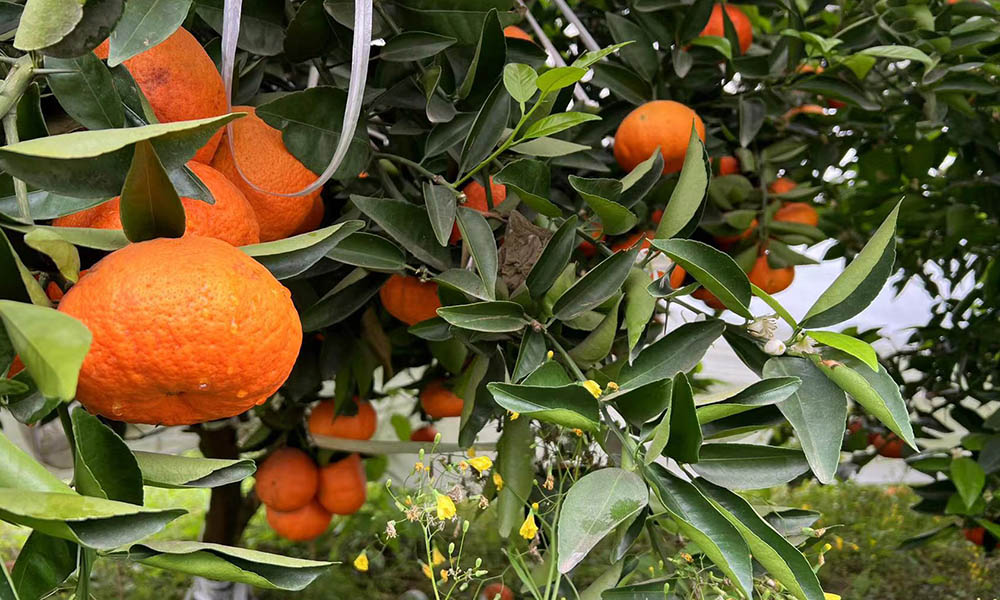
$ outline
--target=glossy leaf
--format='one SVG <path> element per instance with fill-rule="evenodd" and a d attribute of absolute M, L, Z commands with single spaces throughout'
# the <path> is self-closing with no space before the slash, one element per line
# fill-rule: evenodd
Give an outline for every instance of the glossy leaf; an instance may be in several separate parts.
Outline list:
<path fill-rule="evenodd" d="M 811 330 L 804 332 L 811 338 L 822 344 L 842 351 L 858 359 L 874 371 L 878 371 L 879 367 L 878 358 L 876 352 L 872 346 L 866 342 L 855 337 L 840 333 L 824 331 Z"/>
<path fill-rule="evenodd" d="M 426 211 L 415 205 L 403 201 L 387 198 L 372 198 L 354 195 L 350 198 L 355 205 L 418 259 L 440 270 L 446 270 L 450 265 L 450 255 L 447 249 L 441 247 L 437 241 Z"/>
<path fill-rule="evenodd" d="M 121 18 L 112 32 L 109 41 L 108 64 L 113 67 L 138 54 L 162 42 L 181 26 L 189 11 L 192 0 L 129 0 L 125 5 Z"/>
<path fill-rule="evenodd" d="M 513 382 L 519 382 L 542 365 L 546 358 L 546 354 L 547 350 L 543 334 L 530 328 L 525 330 L 520 344 L 517 358 L 512 378 Z"/>
<path fill-rule="evenodd" d="M 724 323 L 716 319 L 684 324 L 642 350 L 632 363 L 623 367 L 617 381 L 622 390 L 629 390 L 657 380 L 672 378 L 678 373 L 689 371 L 694 368 L 714 341 L 722 334 Z"/>
<path fill-rule="evenodd" d="M 216 487 L 240 481 L 252 475 L 256 469 L 254 462 L 249 459 L 230 460 L 226 459 L 215 459 L 149 452 L 135 451 L 134 455 L 141 472 L 143 484 L 163 488 L 207 488 Z"/>
<path fill-rule="evenodd" d="M 72 412 L 71 419 L 75 447 L 74 458 L 75 488 L 82 494 L 139 505 L 143 504 L 143 482 L 136 459 L 120 437 L 96 417 L 90 414 L 80 406 Z"/>
<path fill-rule="evenodd" d="M 539 75 L 536 83 L 540 91 L 545 94 L 567 87 L 576 83 L 586 74 L 587 69 L 574 66 L 567 66 L 552 68 Z"/>
<path fill-rule="evenodd" d="M 696 214 L 706 194 L 709 182 L 710 171 L 705 148 L 693 124 L 687 150 L 677 184 L 672 193 L 656 231 L 655 238 L 670 238 L 682 231 Z"/>
<path fill-rule="evenodd" d="M 561 210 L 549 200 L 550 192 L 550 174 L 549 167 L 545 162 L 529 159 L 520 159 L 507 163 L 493 178 L 495 182 L 507 186 L 508 192 L 512 190 L 524 203 L 541 214 L 551 217 L 558 217 L 563 216 Z"/>
<path fill-rule="evenodd" d="M 530 100 L 538 89 L 536 83 L 538 76 L 537 72 L 533 68 L 528 65 L 519 63 L 511 63 L 504 66 L 503 77 L 503 82 L 507 91 L 514 100 L 522 104 Z"/>
<path fill-rule="evenodd" d="M 524 328 L 528 323 L 521 306 L 513 302 L 501 301 L 495 301 L 443 307 L 438 309 L 438 315 L 453 326 L 474 331 L 493 333 L 501 333 L 518 331 Z"/>
<path fill-rule="evenodd" d="M 532 465 L 535 458 L 535 452 L 533 447 L 534 437 L 531 427 L 531 422 L 528 418 L 512 420 L 507 416 L 497 447 L 497 462 L 496 469 L 503 481 L 503 486 L 497 495 L 497 517 L 500 536 L 506 539 L 517 529 L 524 520 L 525 506 L 530 495 L 534 476 Z"/>
<path fill-rule="evenodd" d="M 764 406 L 775 404 L 785 400 L 799 388 L 801 381 L 796 377 L 773 377 L 756 382 L 745 388 L 733 396 L 722 401 L 708 404 L 703 404 L 698 407 L 698 418 L 700 423 L 704 424 Z"/>
<path fill-rule="evenodd" d="M 454 38 L 427 32 L 415 31 L 405 31 L 387 41 L 378 54 L 380 59 L 392 62 L 406 62 L 419 60 L 433 56 L 453 45 L 458 41 Z"/>
<path fill-rule="evenodd" d="M 611 235 L 616 235 L 630 230 L 638 220 L 635 214 L 616 201 L 621 195 L 623 187 L 621 181 L 610 179 L 590 179 L 569 175 L 569 184 L 575 189 L 595 213 L 600 217 L 604 233 Z"/>
<path fill-rule="evenodd" d="M 488 157 L 503 135 L 509 118 L 510 102 L 502 83 L 497 83 L 477 114 L 462 148 L 460 170 L 466 172 Z"/>
<path fill-rule="evenodd" d="M 464 78 L 456 91 L 456 96 L 478 106 L 492 90 L 500 89 L 505 101 L 507 95 L 502 93 L 502 84 L 498 82 L 506 61 L 506 47 L 505 38 L 497 9 L 491 7 L 482 22 L 482 28 L 476 49 Z"/>
<path fill-rule="evenodd" d="M 610 467 L 588 473 L 574 483 L 565 496 L 556 526 L 557 536 L 558 568 L 561 573 L 567 573 L 584 559 L 596 545 L 621 523 L 637 515 L 647 505 L 649 493 L 644 480 L 634 473 L 618 468 Z"/>
<path fill-rule="evenodd" d="M 69 401 L 75 396 L 78 374 L 84 358 L 91 344 L 91 334 L 83 324 L 71 316 L 49 308 L 6 300 L 0 300 L 0 318 L 15 349 L 41 392 L 46 396 Z"/>
<path fill-rule="evenodd" d="M 585 338 L 568 351 L 570 356 L 579 366 L 588 366 L 602 360 L 610 354 L 616 333 L 618 329 L 618 316 L 621 297 L 620 295 L 602 320 Z"/>
<path fill-rule="evenodd" d="M 498 405 L 509 411 L 519 413 L 522 418 L 528 417 L 570 428 L 575 428 L 587 431 L 596 431 L 600 417 L 597 401 L 593 395 L 579 384 L 574 383 L 555 387 L 535 385 L 522 385 L 493 382 L 488 384 L 487 388 Z"/>
<path fill-rule="evenodd" d="M 474 261 L 483 283 L 484 290 L 489 299 L 494 299 L 497 279 L 498 265 L 498 253 L 492 229 L 486 219 L 480 212 L 463 206 L 458 208 L 458 225 L 464 240 L 469 246 Z"/>
<path fill-rule="evenodd" d="M 751 292 L 749 280 L 743 271 L 730 256 L 704 243 L 692 240 L 676 239 L 662 240 L 656 239 L 651 241 L 652 245 L 663 252 L 680 265 L 693 277 L 732 311 L 746 318 L 754 318 L 749 309 Z"/>
<path fill-rule="evenodd" d="M 510 148 L 511 151 L 529 156 L 540 157 L 558 157 L 591 149 L 590 146 L 580 144 L 556 138 L 546 137 L 541 137 L 525 142 L 520 143 Z"/>
<path fill-rule="evenodd" d="M 626 299 L 625 312 L 625 323 L 627 331 L 628 347 L 631 352 L 636 347 L 652 316 L 656 305 L 656 299 L 648 292 L 649 276 L 644 270 L 635 267 L 630 271 L 625 284 L 625 295 Z"/>
<path fill-rule="evenodd" d="M 752 444 L 728 443 L 702 445 L 699 463 L 692 467 L 697 473 L 712 483 L 730 489 L 749 490 L 769 488 L 785 484 L 809 470 L 809 465 L 803 452 L 794 449 Z"/>
<path fill-rule="evenodd" d="M 45 598 L 58 588 L 77 568 L 78 546 L 71 542 L 46 535 L 33 530 L 18 553 L 17 560 L 14 564 L 9 581 L 15 586 L 17 595 L 5 595 L 0 588 L 0 598 L 15 600 L 24 600 Z"/>
<path fill-rule="evenodd" d="M 671 400 L 673 380 L 667 377 L 635 388 L 623 394 L 616 395 L 613 400 L 617 411 L 632 425 L 639 427 L 662 414 L 669 408 Z"/>
<path fill-rule="evenodd" d="M 309 232 L 278 240 L 240 247 L 240 249 L 263 265 L 279 280 L 287 279 L 302 274 L 325 256 L 329 256 L 338 245 L 363 227 L 363 222 L 356 220 L 342 222 Z"/>
<path fill-rule="evenodd" d="M 422 188 L 424 201 L 432 228 L 438 243 L 442 246 L 448 246 L 455 222 L 457 202 L 455 194 L 445 186 L 424 182 Z"/>
<path fill-rule="evenodd" d="M 385 238 L 369 233 L 357 232 L 349 235 L 338 243 L 334 248 L 327 252 L 327 258 L 343 263 L 371 270 L 390 272 L 403 270 L 405 263 L 405 255 L 400 248 Z"/>
<path fill-rule="evenodd" d="M 523 134 L 521 138 L 526 140 L 546 136 L 550 136 L 589 121 L 601 120 L 599 116 L 587 113 L 576 112 L 572 112 L 559 113 L 547 116 L 531 124 Z"/>
<path fill-rule="evenodd" d="M 619 252 L 606 259 L 577 281 L 558 298 L 553 307 L 553 314 L 558 320 L 568 321 L 601 304 L 621 288 L 634 262 L 637 250 L 626 252 Z"/>
<path fill-rule="evenodd" d="M 982 493 L 985 485 L 985 473 L 976 461 L 968 457 L 959 457 L 951 460 L 950 471 L 951 479 L 959 495 L 967 508 L 971 509 Z"/>
<path fill-rule="evenodd" d="M 697 418 L 693 391 L 687 378 L 683 373 L 679 373 L 674 379 L 671 399 L 670 420 L 670 434 L 668 442 L 661 453 L 683 463 L 698 463 L 702 441 L 702 433 Z"/>
<path fill-rule="evenodd" d="M 54 73 L 47 76 L 49 86 L 59 103 L 73 119 L 88 129 L 99 129 L 122 128 L 125 123 L 125 115 L 122 105 L 122 101 L 114 85 L 111 74 L 103 62 L 91 52 L 75 58 L 65 59 L 50 57 L 45 58 L 45 68 L 73 71 L 66 73 Z"/>
<path fill-rule="evenodd" d="M 121 193 L 120 212 L 123 229 L 127 238 L 132 242 L 139 242 L 161 237 L 177 238 L 183 236 L 186 228 L 186 221 L 184 207 L 153 147 L 147 140 L 136 142 L 132 163 L 125 180 Z"/>

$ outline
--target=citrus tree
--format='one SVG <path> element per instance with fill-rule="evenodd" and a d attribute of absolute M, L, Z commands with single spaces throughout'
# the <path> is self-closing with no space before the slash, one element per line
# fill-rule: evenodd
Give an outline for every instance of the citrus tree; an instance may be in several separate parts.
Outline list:
<path fill-rule="evenodd" d="M 292 540 L 311 540 L 365 502 L 364 456 L 420 451 L 416 489 L 396 496 L 407 520 L 420 524 L 428 565 L 436 563 L 431 543 L 474 525 L 455 510 L 464 501 L 426 474 L 436 459 L 487 447 L 487 433 L 498 431 L 497 453 L 442 467 L 477 472 L 477 496 L 494 510 L 520 590 L 540 600 L 575 593 L 574 568 L 612 533 L 618 541 L 608 568 L 584 593 L 650 598 L 682 585 L 676 577 L 643 581 L 629 555 L 634 541 L 681 538 L 731 595 L 782 594 L 811 600 L 825 597 L 808 557 L 815 514 L 756 507 L 737 491 L 779 486 L 809 471 L 823 483 L 835 480 L 850 403 L 912 448 L 915 438 L 899 388 L 866 340 L 834 330 L 869 305 L 894 270 L 900 197 L 857 209 L 848 265 L 804 314 L 790 314 L 774 296 L 792 283 L 796 266 L 813 263 L 800 247 L 827 239 L 819 220 L 843 206 L 825 172 L 859 142 L 841 133 L 874 130 L 901 99 L 879 92 L 887 72 L 907 80 L 945 68 L 955 47 L 905 35 L 930 20 L 975 31 L 992 12 L 960 6 L 858 5 L 719 5 L 703 0 L 514 5 L 504 0 L 270 3 L 30 0 L 3 4 L 7 76 L 0 98 L 7 144 L 0 148 L 7 197 L 0 200 L 2 278 L 0 385 L 7 411 L 24 424 L 60 419 L 74 451 L 74 478 L 68 486 L 0 435 L 0 518 L 33 529 L 2 589 L 8 597 L 37 598 L 67 584 L 86 597 L 93 561 L 117 558 L 210 578 L 292 590 L 306 587 L 328 565 L 237 548 L 240 531 L 262 502 L 274 531 Z M 214 488 L 202 542 L 148 540 L 180 512 L 143 507 L 143 486 Z M 727 345 L 760 380 L 734 394 L 696 403 L 697 367 L 711 344 Z M 188 427 L 199 433 L 203 458 L 134 452 L 123 423 Z M 461 550 L 428 582 L 436 598 L 469 594 L 488 572 L 461 562 Z M 400 442 L 373 441 L 378 399 L 402 391 L 418 397 L 412 415 L 393 419 Z M 459 417 L 458 439 L 440 440 L 429 422 Z M 244 496 L 238 483 L 255 470 L 256 490 Z M 365 554 L 352 559 L 355 569 L 370 568 Z M 771 576 L 754 580 L 756 564 Z"/>

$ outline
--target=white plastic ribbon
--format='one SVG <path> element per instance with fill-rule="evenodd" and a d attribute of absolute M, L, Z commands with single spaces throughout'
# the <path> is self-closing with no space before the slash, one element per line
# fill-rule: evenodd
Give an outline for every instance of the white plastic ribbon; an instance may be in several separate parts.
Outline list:
<path fill-rule="evenodd" d="M 233 142 L 232 124 L 227 124 L 228 142 L 234 165 L 241 178 L 253 189 L 259 192 L 282 197 L 295 197 L 307 195 L 320 188 L 329 180 L 341 165 L 348 152 L 361 112 L 370 54 L 373 7 L 372 0 L 355 0 L 355 8 L 351 73 L 341 133 L 335 152 L 328 166 L 316 180 L 301 190 L 290 193 L 281 193 L 261 188 L 248 179 L 240 167 Z M 240 27 L 242 0 L 225 0 L 222 42 L 222 73 L 228 113 L 232 111 L 232 92 L 235 64 L 235 56 Z"/>

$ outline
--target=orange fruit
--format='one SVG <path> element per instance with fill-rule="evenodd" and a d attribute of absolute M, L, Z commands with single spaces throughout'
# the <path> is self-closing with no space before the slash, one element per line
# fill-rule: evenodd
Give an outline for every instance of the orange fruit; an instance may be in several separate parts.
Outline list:
<path fill-rule="evenodd" d="M 510 588 L 509 588 L 502 583 L 492 583 L 484 588 L 480 596 L 479 600 L 494 600 L 499 594 L 499 600 L 514 600 L 514 595 Z"/>
<path fill-rule="evenodd" d="M 794 267 L 792 266 L 776 269 L 771 268 L 768 263 L 766 255 L 760 255 L 748 275 L 749 280 L 754 284 L 769 294 L 775 294 L 787 288 L 792 282 L 794 278 Z"/>
<path fill-rule="evenodd" d="M 162 238 L 129 245 L 104 257 L 63 296 L 58 310 L 78 319 L 92 332 L 93 340 L 80 372 L 76 398 L 90 411 L 116 420 L 134 423 L 186 425 L 235 416 L 267 400 L 284 383 L 296 360 L 302 340 L 302 326 L 288 291 L 261 265 L 240 250 L 221 240 L 194 235 L 176 239 Z"/>
<path fill-rule="evenodd" d="M 721 176 L 736 174 L 740 174 L 740 164 L 737 158 L 732 156 L 724 156 L 719 159 L 717 173 Z"/>
<path fill-rule="evenodd" d="M 776 221 L 801 223 L 813 226 L 818 226 L 818 215 L 815 209 L 807 202 L 786 202 L 776 212 L 773 218 Z"/>
<path fill-rule="evenodd" d="M 827 99 L 827 106 L 832 109 L 840 109 L 845 107 L 848 105 L 844 102 L 836 99 Z"/>
<path fill-rule="evenodd" d="M 193 161 L 186 163 L 212 193 L 215 203 L 211 204 L 192 198 L 181 198 L 186 216 L 185 235 L 195 235 L 220 239 L 236 246 L 255 244 L 260 241 L 260 230 L 256 215 L 243 193 L 221 173 L 208 165 Z M 83 211 L 55 219 L 53 225 L 59 227 L 84 227 L 100 229 L 122 229 L 120 214 L 120 196 L 111 200 Z"/>
<path fill-rule="evenodd" d="M 353 400 L 357 407 L 357 413 L 353 415 L 342 414 L 334 416 L 334 400 L 328 400 L 322 401 L 313 408 L 308 420 L 308 427 L 310 432 L 316 435 L 323 435 L 333 437 L 364 440 L 370 439 L 376 430 L 377 422 L 377 417 L 374 409 L 369 402 L 361 402 L 356 396 Z"/>
<path fill-rule="evenodd" d="M 676 290 L 683 286 L 686 275 L 685 269 L 679 265 L 676 265 L 670 275 L 669 281 L 671 288 Z"/>
<path fill-rule="evenodd" d="M 226 101 L 222 78 L 214 62 L 194 36 L 182 27 L 162 42 L 127 60 L 123 63 L 147 99 L 157 119 L 164 123 L 213 117 L 226 114 Z M 193 160 L 205 163 L 210 162 L 220 142 L 223 129 L 219 129 L 211 138 L 194 156 Z M 107 59 L 109 50 L 109 42 L 105 41 L 93 51 L 100 59 Z"/>
<path fill-rule="evenodd" d="M 485 188 L 479 182 L 473 181 L 465 186 L 462 191 L 466 196 L 466 201 L 461 205 L 480 212 L 486 212 L 489 210 L 487 201 Z M 493 206 L 496 207 L 503 203 L 506 198 L 506 186 L 494 183 L 491 176 L 490 182 Z M 451 245 L 462 239 L 462 238 L 457 222 L 453 226 L 449 242 Z"/>
<path fill-rule="evenodd" d="M 967 528 L 963 529 L 963 536 L 969 541 L 979 546 L 983 546 L 985 541 L 985 535 L 986 531 L 984 527 L 975 527 L 973 528 Z"/>
<path fill-rule="evenodd" d="M 800 74 L 822 74 L 825 70 L 822 65 L 802 64 L 797 67 L 796 72 Z"/>
<path fill-rule="evenodd" d="M 592 258 L 597 253 L 597 247 L 594 243 L 587 241 L 582 241 L 578 246 L 579 251 L 587 258 Z M 589 233 L 590 237 L 596 241 L 601 241 L 605 239 L 602 226 L 598 224 L 594 230 Z"/>
<path fill-rule="evenodd" d="M 791 191 L 798 187 L 797 183 L 789 178 L 785 177 L 781 177 L 770 183 L 768 187 L 768 191 L 773 194 L 780 195 Z"/>
<path fill-rule="evenodd" d="M 611 249 L 617 252 L 630 249 L 642 240 L 640 248 L 642 250 L 650 248 L 650 241 L 648 240 L 655 238 L 655 231 L 651 230 L 648 230 L 637 232 L 622 240 L 612 245 Z"/>
<path fill-rule="evenodd" d="M 433 442 L 438 433 L 435 427 L 431 425 L 427 425 L 412 432 L 410 436 L 410 441 L 423 442 Z"/>
<path fill-rule="evenodd" d="M 271 528 L 279 535 L 287 539 L 295 541 L 307 541 L 315 539 L 325 532 L 329 526 L 332 517 L 331 513 L 324 509 L 315 499 L 311 499 L 308 503 L 296 510 L 284 512 L 267 507 L 266 514 L 267 520 Z"/>
<path fill-rule="evenodd" d="M 725 306 L 715 295 L 705 288 L 701 287 L 691 294 L 693 297 L 703 301 L 712 308 L 719 310 L 724 310 Z"/>
<path fill-rule="evenodd" d="M 662 219 L 664 213 L 663 209 L 656 209 L 652 211 L 650 219 L 652 223 L 658 225 Z"/>
<path fill-rule="evenodd" d="M 739 8 L 731 4 L 725 4 L 725 11 L 737 34 L 741 54 L 745 54 L 751 45 L 753 37 L 753 30 L 749 17 Z M 710 36 L 725 37 L 725 30 L 723 18 L 723 4 L 715 4 L 708 22 L 699 36 Z"/>
<path fill-rule="evenodd" d="M 258 217 L 261 241 L 266 242 L 288 237 L 307 225 L 314 206 L 314 202 L 322 190 L 316 190 L 304 196 L 290 197 L 277 196 L 273 193 L 292 193 L 302 189 L 316 180 L 317 176 L 290 153 L 283 144 L 281 131 L 273 128 L 256 116 L 254 107 L 238 106 L 232 108 L 236 112 L 245 112 L 248 116 L 238 119 L 232 123 L 232 140 L 239 171 L 229 144 L 228 134 L 224 137 L 211 165 L 224 174 L 243 191 Z M 262 193 L 250 186 L 240 175 L 240 170 L 254 185 L 266 191 Z"/>
<path fill-rule="evenodd" d="M 825 110 L 821 106 L 814 104 L 808 104 L 791 108 L 784 114 L 782 118 L 787 121 L 799 114 L 826 115 Z"/>
<path fill-rule="evenodd" d="M 18 356 L 14 356 L 11 364 L 8 370 L 6 377 L 8 378 L 12 378 L 19 373 L 25 368 L 23 363 Z"/>
<path fill-rule="evenodd" d="M 737 235 L 731 236 L 718 236 L 713 239 L 724 249 L 728 247 L 750 238 L 754 233 L 758 225 L 758 221 L 755 217 L 749 226 L 744 231 Z"/>
<path fill-rule="evenodd" d="M 443 380 L 436 380 L 427 384 L 420 395 L 420 403 L 425 413 L 435 419 L 440 418 L 461 416 L 464 404 L 463 400 L 446 387 Z"/>
<path fill-rule="evenodd" d="M 297 448 L 284 447 L 275 451 L 262 462 L 255 475 L 255 488 L 258 497 L 263 504 L 278 511 L 286 512 L 298 509 L 306 505 L 315 497 L 318 487 L 318 468 L 309 455 Z"/>
<path fill-rule="evenodd" d="M 358 511 L 366 500 L 366 477 L 363 464 L 358 454 L 352 454 L 336 462 L 332 462 L 320 469 L 319 482 L 319 488 L 317 498 L 322 507 L 333 514 L 346 515 L 352 514 Z"/>
<path fill-rule="evenodd" d="M 309 213 L 298 229 L 294 233 L 294 235 L 308 233 L 317 229 L 321 226 L 325 213 L 325 205 L 322 197 L 318 196 L 313 200 L 313 205 Z"/>
<path fill-rule="evenodd" d="M 533 42 L 532 36 L 519 27 L 514 25 L 511 25 L 504 28 L 503 32 L 505 37 L 525 40 Z"/>
<path fill-rule="evenodd" d="M 616 131 L 613 150 L 616 161 L 626 171 L 630 171 L 651 156 L 655 149 L 659 146 L 664 162 L 663 174 L 678 172 L 683 164 L 690 138 L 692 122 L 702 142 L 705 138 L 705 129 L 702 120 L 692 109 L 678 102 L 666 100 L 659 100 L 646 103 L 632 111 L 622 122 Z"/>
<path fill-rule="evenodd" d="M 379 291 L 381 301 L 387 312 L 399 320 L 409 325 L 413 325 L 417 323 L 437 316 L 436 309 L 442 306 L 437 294 L 437 282 L 422 282 L 418 277 L 399 275 L 393 275 L 386 282 Z"/>

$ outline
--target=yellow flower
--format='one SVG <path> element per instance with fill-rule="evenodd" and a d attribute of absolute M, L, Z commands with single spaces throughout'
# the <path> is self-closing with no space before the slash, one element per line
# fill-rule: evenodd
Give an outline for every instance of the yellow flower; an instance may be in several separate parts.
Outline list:
<path fill-rule="evenodd" d="M 464 471 L 468 469 L 469 465 L 469 463 L 463 460 L 458 465 L 460 470 L 464 472 Z"/>
<path fill-rule="evenodd" d="M 441 552 L 435 547 L 432 552 L 432 565 L 437 566 L 445 562 L 445 558 Z"/>
<path fill-rule="evenodd" d="M 606 389 L 609 393 L 617 392 L 620 389 L 618 384 L 612 381 L 607 384 Z"/>
<path fill-rule="evenodd" d="M 493 472 L 492 479 L 494 484 L 498 492 L 502 489 L 504 484 L 503 480 L 501 476 L 498 472 Z"/>
<path fill-rule="evenodd" d="M 441 579 L 445 582 L 449 581 L 448 580 L 448 571 L 445 569 L 441 569 L 440 571 Z"/>
<path fill-rule="evenodd" d="M 824 596 L 825 600 L 841 600 L 841 596 L 831 593 L 825 593 Z"/>
<path fill-rule="evenodd" d="M 424 463 L 420 462 L 416 462 L 414 466 L 414 470 L 417 472 L 424 471 L 425 467 Z"/>
<path fill-rule="evenodd" d="M 516 420 L 520 417 L 519 412 L 511 412 L 510 415 L 510 420 Z"/>
<path fill-rule="evenodd" d="M 552 350 L 548 350 L 546 356 L 547 360 L 552 360 L 554 356 L 554 352 Z"/>
<path fill-rule="evenodd" d="M 422 573 L 429 579 L 434 579 L 433 571 L 429 565 L 421 563 Z"/>
<path fill-rule="evenodd" d="M 456 508 L 454 503 L 449 496 L 441 494 L 437 494 L 436 502 L 437 518 L 440 520 L 447 520 L 453 518 L 456 514 Z"/>
<path fill-rule="evenodd" d="M 519 529 L 519 535 L 525 539 L 530 540 L 534 538 L 537 535 L 538 529 L 533 513 L 529 513 L 529 514 Z"/>
<path fill-rule="evenodd" d="M 480 473 L 482 473 L 488 470 L 493 466 L 493 462 L 489 457 L 485 456 L 478 456 L 468 460 L 468 463 Z"/>
<path fill-rule="evenodd" d="M 600 398 L 602 391 L 600 385 L 596 381 L 592 380 L 586 380 L 582 385 L 588 391 L 593 395 L 595 399 Z"/>
<path fill-rule="evenodd" d="M 687 553 L 681 552 L 681 556 L 686 562 L 691 563 L 693 562 L 693 556 Z"/>
<path fill-rule="evenodd" d="M 355 559 L 353 562 L 353 565 L 356 570 L 363 572 L 367 572 L 369 569 L 369 562 L 366 553 L 366 551 L 362 551 Z"/>
<path fill-rule="evenodd" d="M 572 430 L 574 434 L 578 436 L 579 437 L 583 435 L 583 431 L 581 429 L 577 428 L 576 428 Z"/>
<path fill-rule="evenodd" d="M 476 450 L 475 448 L 470 446 L 467 451 L 467 457 L 472 458 L 476 457 Z"/>
<path fill-rule="evenodd" d="M 539 504 L 536 502 L 535 502 L 531 504 L 531 509 L 534 511 L 538 511 L 539 509 Z"/>

